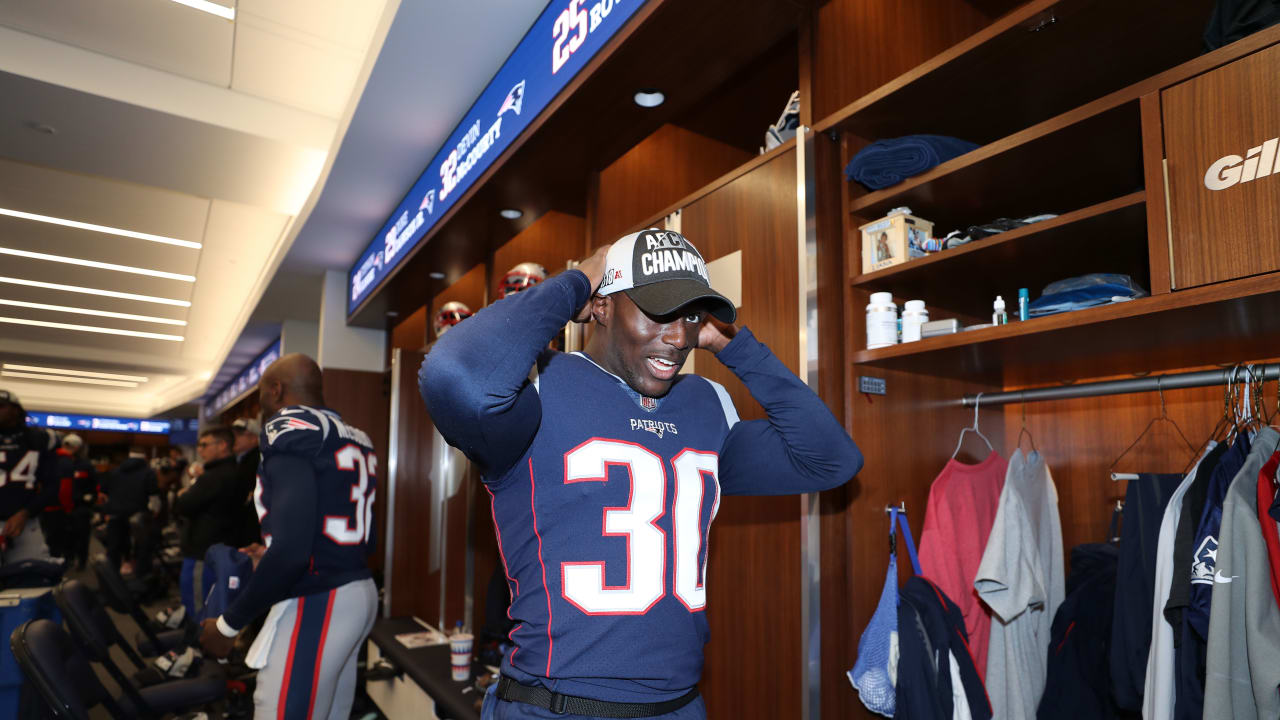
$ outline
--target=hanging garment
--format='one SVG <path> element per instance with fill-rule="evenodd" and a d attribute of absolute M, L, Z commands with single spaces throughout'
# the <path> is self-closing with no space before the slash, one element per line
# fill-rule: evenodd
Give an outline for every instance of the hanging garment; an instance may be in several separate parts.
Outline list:
<path fill-rule="evenodd" d="M 1254 438 L 1252 452 L 1230 486 L 1223 507 L 1220 542 L 1217 550 L 1207 650 L 1207 670 L 1204 700 L 1204 718 L 1219 718 L 1271 720 L 1280 717 L 1280 614 L 1271 591 L 1267 550 L 1257 519 L 1257 480 L 1262 467 L 1280 445 L 1280 432 L 1265 426 Z"/>
<path fill-rule="evenodd" d="M 1196 478 L 1199 467 L 1198 462 L 1178 486 L 1166 507 L 1159 533 L 1154 590 L 1151 645 L 1148 657 L 1142 712 L 1144 720 L 1165 720 L 1172 718 L 1175 700 L 1174 679 L 1174 630 L 1165 617 L 1164 609 L 1168 601 L 1174 578 L 1173 567 L 1173 544 L 1185 496 Z M 1216 446 L 1214 442 L 1208 449 L 1210 453 Z"/>
<path fill-rule="evenodd" d="M 975 581 L 975 590 L 993 612 L 985 684 L 995 715 L 1005 720 L 1033 719 L 1044 688 L 1052 620 L 1065 596 L 1062 537 L 1056 490 L 1042 455 L 1038 451 L 1027 455 L 1019 450 L 1010 459 L 994 523 Z"/>
<path fill-rule="evenodd" d="M 1188 603 L 1182 622 L 1180 643 L 1175 652 L 1176 678 L 1175 720 L 1202 720 L 1203 714 L 1208 626 L 1222 506 L 1229 486 L 1248 456 L 1251 444 L 1246 433 L 1239 433 L 1231 446 L 1222 456 L 1211 474 L 1204 507 L 1192 546 L 1191 569 L 1189 576 Z"/>
<path fill-rule="evenodd" d="M 1141 711 L 1151 636 L 1156 559 L 1160 529 L 1165 508 L 1184 476 L 1178 474 L 1139 474 L 1137 479 L 1128 481 L 1123 517 L 1116 584 L 1110 653 L 1111 684 L 1118 708 L 1134 712 Z"/>
<path fill-rule="evenodd" d="M 1066 596 L 1053 621 L 1048 655 L 1046 684 L 1036 716 L 1040 720 L 1111 720 L 1119 715 L 1111 696 L 1108 648 L 1111 636 L 1119 549 L 1114 544 L 1081 544 L 1071 550 L 1071 572 L 1066 584 Z"/>
<path fill-rule="evenodd" d="M 1221 458 L 1230 447 L 1224 443 L 1216 443 L 1203 458 L 1195 469 L 1193 482 L 1184 495 L 1173 546 L 1173 581 L 1170 587 L 1170 595 L 1164 607 L 1165 616 L 1174 631 L 1174 648 L 1179 647 L 1181 639 L 1179 630 L 1190 601 L 1190 579 L 1195 543 L 1195 537 L 1206 502 L 1211 477 Z"/>
<path fill-rule="evenodd" d="M 990 614 L 979 599 L 973 583 L 996 515 L 1008 465 L 999 454 L 993 452 L 977 466 L 950 460 L 931 486 L 920 547 L 920 557 L 925 576 L 934 582 L 961 609 L 974 660 L 981 676 L 985 673 L 990 631 Z"/>
<path fill-rule="evenodd" d="M 896 546 L 896 529 L 901 525 L 911 564 L 916 575 L 921 575 L 921 570 L 915 546 L 905 514 L 899 514 L 898 508 L 890 508 L 890 549 L 887 573 L 879 603 L 859 641 L 857 658 L 854 666 L 847 674 L 852 685 L 858 692 L 861 700 L 868 710 L 889 717 L 894 717 L 899 636 L 898 623 L 898 584 Z"/>
<path fill-rule="evenodd" d="M 965 631 L 965 621 L 958 606 L 933 582 L 918 576 L 909 579 L 900 592 L 898 615 L 900 652 L 896 693 L 896 718 L 903 720 L 956 720 L 966 716 L 976 720 L 989 720 L 992 716 L 991 707 L 971 655 Z M 956 666 L 961 688 L 954 687 L 952 663 Z M 963 702 L 965 707 L 957 709 L 958 702 Z"/>
<path fill-rule="evenodd" d="M 1257 505 L 1259 522 L 1267 548 L 1272 589 L 1278 606 L 1280 608 L 1280 527 L 1271 513 L 1277 502 L 1278 494 L 1277 471 L 1280 467 L 1280 452 L 1276 452 L 1259 472 Z"/>

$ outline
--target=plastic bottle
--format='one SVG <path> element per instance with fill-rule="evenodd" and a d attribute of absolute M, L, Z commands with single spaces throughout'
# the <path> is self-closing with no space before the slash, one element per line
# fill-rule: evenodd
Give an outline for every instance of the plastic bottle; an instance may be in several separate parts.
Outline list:
<path fill-rule="evenodd" d="M 1018 298 L 1018 311 L 1019 321 L 1026 322 L 1029 318 L 1029 290 L 1026 288 L 1020 288 Z"/>
<path fill-rule="evenodd" d="M 1007 315 L 1005 303 L 1002 297 L 998 295 L 993 305 L 993 313 L 992 324 L 996 326 L 1000 325 L 1007 324 Z"/>
<path fill-rule="evenodd" d="M 911 300 L 906 302 L 902 314 L 902 343 L 917 341 L 921 339 L 921 326 L 929 320 L 929 316 L 923 300 Z"/>
<path fill-rule="evenodd" d="M 888 292 L 871 293 L 870 303 L 866 308 L 866 319 L 867 349 L 873 349 L 887 347 L 897 343 L 898 329 L 898 316 L 897 307 L 892 298 L 892 294 Z"/>

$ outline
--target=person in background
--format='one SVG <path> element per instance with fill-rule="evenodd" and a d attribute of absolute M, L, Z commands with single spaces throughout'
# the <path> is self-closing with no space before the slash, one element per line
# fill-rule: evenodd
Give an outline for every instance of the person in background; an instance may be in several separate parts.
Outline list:
<path fill-rule="evenodd" d="M 177 471 L 179 478 L 183 478 L 190 464 L 188 460 L 180 447 L 170 447 L 168 453 L 170 462 Z"/>
<path fill-rule="evenodd" d="M 69 564 L 73 553 L 74 539 L 72 525 L 72 515 L 75 505 L 74 481 L 75 469 L 75 451 L 79 446 L 69 447 L 65 437 L 59 447 L 55 450 L 54 471 L 51 479 L 53 486 L 48 489 L 47 496 L 49 503 L 44 509 L 41 522 L 46 542 L 51 555 Z"/>
<path fill-rule="evenodd" d="M 257 418 L 242 418 L 234 421 L 232 427 L 235 437 L 234 450 L 240 476 L 241 485 L 239 490 L 243 498 L 235 541 L 231 543 L 234 547 L 243 547 L 261 542 L 260 524 L 254 504 L 253 496 L 257 481 L 260 458 L 259 443 L 261 432 L 261 426 Z"/>
<path fill-rule="evenodd" d="M 81 437 L 73 433 L 67 435 L 63 441 L 63 448 L 71 452 L 73 464 L 73 506 L 70 525 L 70 552 L 67 561 L 78 569 L 83 569 L 88 559 L 91 522 L 96 501 L 98 481 L 96 470 L 86 456 L 87 450 Z"/>
<path fill-rule="evenodd" d="M 210 546 L 216 543 L 232 543 L 234 539 L 239 507 L 242 503 L 239 471 L 233 454 L 234 436 L 224 425 L 205 428 L 200 434 L 197 450 L 203 464 L 203 471 L 191 486 L 179 491 L 172 510 L 189 521 L 182 530 L 180 548 L 184 559 L 180 581 L 181 598 L 189 617 L 194 618 L 214 578 L 211 568 L 205 567 L 203 560 Z"/>
<path fill-rule="evenodd" d="M 134 514 L 146 511 L 149 489 L 155 486 L 155 475 L 150 466 L 143 448 L 137 446 L 130 448 L 128 456 L 115 470 L 107 475 L 102 485 L 103 502 L 97 510 L 107 519 L 107 556 L 112 565 L 123 572 L 132 572 L 132 567 L 128 562 L 132 556 L 131 529 L 130 521 Z"/>
<path fill-rule="evenodd" d="M 49 503 L 47 493 L 54 489 L 52 478 L 57 457 L 54 452 L 58 445 L 57 437 L 51 430 L 27 427 L 25 410 L 16 395 L 6 390 L 0 390 L 0 480 L 0 517 L 4 522 L 0 535 L 3 539 L 3 560 L 5 564 L 31 559 L 49 560 L 50 556 L 37 517 Z"/>

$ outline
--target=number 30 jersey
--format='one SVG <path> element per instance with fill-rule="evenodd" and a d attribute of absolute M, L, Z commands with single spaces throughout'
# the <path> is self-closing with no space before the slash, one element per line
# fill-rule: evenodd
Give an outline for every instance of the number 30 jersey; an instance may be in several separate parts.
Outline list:
<path fill-rule="evenodd" d="M 366 433 L 345 423 L 337 413 L 328 409 L 289 405 L 265 422 L 261 439 L 262 459 L 254 498 L 264 540 L 269 549 L 274 533 L 289 531 L 273 524 L 272 499 L 282 484 L 303 480 L 282 470 L 282 457 L 291 456 L 309 461 L 316 486 L 315 491 L 317 520 L 311 545 L 312 553 L 307 571 L 289 592 L 287 597 L 296 597 L 332 589 L 356 580 L 372 577 L 366 559 L 372 548 L 370 544 L 378 464 L 372 444 Z"/>
<path fill-rule="evenodd" d="M 535 382 L 542 406 L 541 425 L 523 458 L 501 476 L 484 478 L 493 500 L 493 517 L 512 593 L 513 642 L 518 646 L 505 661 L 518 672 L 559 680 L 559 692 L 622 701 L 656 700 L 695 685 L 701 674 L 703 647 L 710 636 L 705 611 L 709 528 L 719 506 L 719 452 L 737 415 L 723 388 L 699 376 L 681 376 L 663 399 L 643 399 L 582 354 L 546 353 L 540 358 Z"/>

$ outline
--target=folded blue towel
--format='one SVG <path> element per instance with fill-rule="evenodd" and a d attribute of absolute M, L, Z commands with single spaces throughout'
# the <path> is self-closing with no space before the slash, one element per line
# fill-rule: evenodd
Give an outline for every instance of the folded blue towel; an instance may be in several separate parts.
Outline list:
<path fill-rule="evenodd" d="M 852 158 L 845 171 L 847 180 L 855 180 L 871 190 L 879 190 L 896 184 L 910 177 L 921 174 L 938 165 L 978 148 L 977 144 L 947 136 L 920 134 L 878 141 L 864 148 Z"/>

